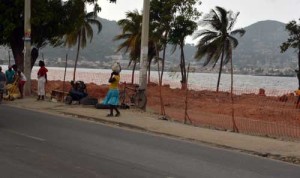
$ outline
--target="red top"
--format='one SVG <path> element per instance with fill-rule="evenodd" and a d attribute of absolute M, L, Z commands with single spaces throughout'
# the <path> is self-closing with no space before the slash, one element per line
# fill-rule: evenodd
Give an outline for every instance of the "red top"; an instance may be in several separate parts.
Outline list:
<path fill-rule="evenodd" d="M 46 67 L 44 66 L 40 67 L 40 68 L 37 74 L 39 77 L 45 76 L 48 71 Z"/>

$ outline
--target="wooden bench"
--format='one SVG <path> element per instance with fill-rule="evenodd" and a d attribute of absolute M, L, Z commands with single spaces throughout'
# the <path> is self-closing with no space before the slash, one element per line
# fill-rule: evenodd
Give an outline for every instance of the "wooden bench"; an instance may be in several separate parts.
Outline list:
<path fill-rule="evenodd" d="M 53 98 L 57 100 L 58 101 L 64 101 L 65 97 L 67 96 L 69 92 L 58 90 L 52 90 L 50 99 L 52 100 Z"/>

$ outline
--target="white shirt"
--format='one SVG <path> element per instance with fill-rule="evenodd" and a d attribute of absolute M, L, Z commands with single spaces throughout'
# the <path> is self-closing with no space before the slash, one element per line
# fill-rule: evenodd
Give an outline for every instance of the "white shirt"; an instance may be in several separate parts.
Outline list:
<path fill-rule="evenodd" d="M 21 72 L 20 76 L 20 80 L 23 81 L 27 81 L 27 79 L 25 75 Z"/>

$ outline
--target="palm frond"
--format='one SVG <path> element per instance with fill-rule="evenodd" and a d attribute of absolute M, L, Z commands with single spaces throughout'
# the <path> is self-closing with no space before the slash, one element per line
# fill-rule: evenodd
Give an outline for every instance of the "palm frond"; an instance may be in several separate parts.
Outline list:
<path fill-rule="evenodd" d="M 194 34 L 194 38 L 192 39 L 196 39 L 206 35 L 215 34 L 219 32 L 208 30 L 200 30 L 198 31 Z"/>
<path fill-rule="evenodd" d="M 208 26 L 216 30 L 219 30 L 222 25 L 221 23 L 221 19 L 220 19 L 218 14 L 213 8 L 209 13 L 204 16 L 203 20 L 198 23 L 198 25 L 203 26 Z"/>
<path fill-rule="evenodd" d="M 120 34 L 114 37 L 113 40 L 115 41 L 120 40 L 124 40 L 130 38 L 132 34 L 126 33 L 124 34 Z"/>
<path fill-rule="evenodd" d="M 176 43 L 172 45 L 170 46 L 172 46 L 170 50 L 171 54 L 174 54 L 177 49 L 177 44 Z"/>
<path fill-rule="evenodd" d="M 84 27 L 85 31 L 86 37 L 90 39 L 90 43 L 92 41 L 93 37 L 93 30 L 90 24 L 88 23 L 86 23 L 85 28 Z"/>
<path fill-rule="evenodd" d="M 85 12 L 84 9 L 83 9 L 79 16 L 77 23 L 74 27 L 73 31 L 72 31 L 65 35 L 65 45 L 69 46 L 70 47 L 76 45 L 79 41 L 77 40 L 80 40 L 80 47 L 82 48 L 86 47 L 87 39 L 89 38 L 91 43 L 93 37 L 93 30 L 91 26 L 92 25 L 96 25 L 98 29 L 98 33 L 100 32 L 102 28 L 102 24 L 95 18 L 97 17 L 95 12 Z M 80 35 L 80 39 L 78 38 Z"/>
<path fill-rule="evenodd" d="M 226 65 L 232 58 L 232 52 L 233 48 L 232 41 L 234 40 L 227 39 L 226 41 L 225 39 L 224 46 L 224 54 L 225 52 L 224 57 L 224 65 Z"/>
<path fill-rule="evenodd" d="M 232 36 L 229 35 L 228 38 L 229 41 L 231 46 L 232 46 L 233 49 L 237 47 L 239 43 L 237 39 Z"/>
<path fill-rule="evenodd" d="M 142 16 L 143 15 L 139 14 L 138 10 L 133 10 L 135 11 L 130 11 L 126 12 L 126 19 L 122 19 L 117 22 L 120 27 L 121 27 L 122 31 L 122 33 L 114 37 L 113 41 L 122 40 L 123 40 L 123 43 L 122 43 L 118 46 L 117 51 L 124 49 L 125 53 L 129 52 L 130 56 L 130 58 L 134 59 L 139 58 L 140 51 L 141 33 Z"/>
<path fill-rule="evenodd" d="M 98 30 L 97 33 L 100 33 L 102 30 L 102 23 L 96 19 L 88 19 L 87 21 L 88 23 L 96 26 Z"/>
<path fill-rule="evenodd" d="M 219 17 L 221 21 L 221 25 L 222 24 L 220 29 L 218 30 L 221 30 L 223 32 L 227 31 L 228 23 L 229 23 L 228 20 L 228 15 L 227 17 L 228 12 L 223 8 L 218 6 L 216 6 L 217 13 L 218 13 L 220 17 Z"/>
<path fill-rule="evenodd" d="M 231 32 L 230 34 L 232 35 L 236 35 L 237 34 L 241 36 L 241 37 L 247 32 L 242 28 L 238 29 L 237 29 Z"/>
<path fill-rule="evenodd" d="M 126 41 L 122 43 L 118 46 L 118 47 L 116 51 L 117 52 L 122 51 L 120 50 L 124 49 L 124 53 L 127 53 L 129 51 L 129 47 L 131 46 L 129 46 L 127 41 Z"/>
<path fill-rule="evenodd" d="M 214 53 L 211 59 L 212 62 L 210 63 L 214 63 L 213 64 L 212 68 L 214 68 L 219 60 L 221 55 L 222 55 L 223 50 L 223 46 L 221 45 L 217 45 Z"/>
<path fill-rule="evenodd" d="M 86 32 L 86 28 L 82 28 L 81 33 L 81 37 L 80 35 L 81 39 L 78 39 L 82 41 L 81 42 L 80 44 L 82 45 L 80 45 L 82 49 L 86 46 L 87 40 Z"/>
<path fill-rule="evenodd" d="M 98 16 L 97 15 L 94 11 L 92 11 L 85 14 L 85 19 L 94 19 Z"/>
<path fill-rule="evenodd" d="M 229 20 L 229 24 L 227 28 L 228 31 L 231 31 L 236 22 L 238 17 L 240 13 L 238 12 L 235 14 L 234 15 L 232 11 L 230 11 L 228 15 Z"/>
<path fill-rule="evenodd" d="M 198 45 L 201 46 L 203 45 L 211 42 L 217 38 L 221 36 L 220 35 L 216 33 L 212 33 L 208 34 L 204 36 L 199 40 Z"/>

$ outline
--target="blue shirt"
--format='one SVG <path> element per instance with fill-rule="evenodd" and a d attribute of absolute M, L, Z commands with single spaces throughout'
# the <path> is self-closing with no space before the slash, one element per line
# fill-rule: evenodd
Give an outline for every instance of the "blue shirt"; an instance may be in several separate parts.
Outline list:
<path fill-rule="evenodd" d="M 15 71 L 11 70 L 8 70 L 5 72 L 7 83 L 13 83 L 14 81 L 14 79 Z"/>
<path fill-rule="evenodd" d="M 2 91 L 5 85 L 6 79 L 5 75 L 1 70 L 0 75 L 0 90 Z"/>
<path fill-rule="evenodd" d="M 0 72 L 0 82 L 6 82 L 6 78 L 3 72 Z"/>

